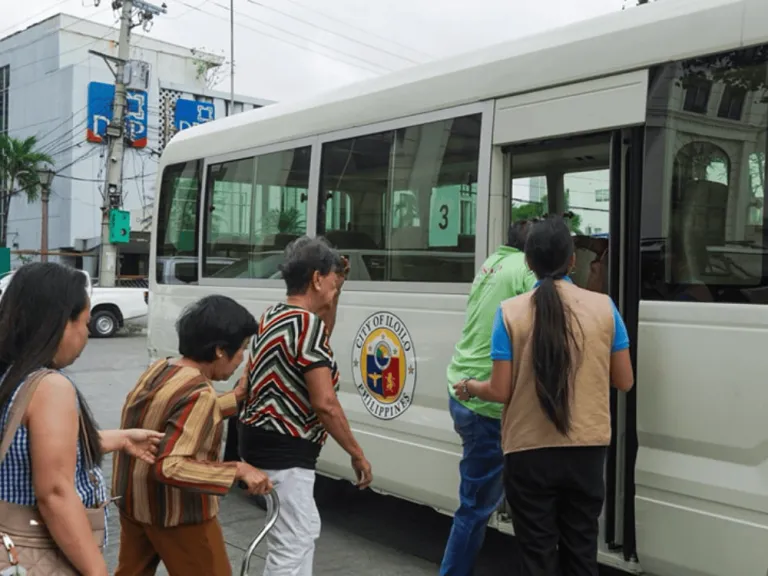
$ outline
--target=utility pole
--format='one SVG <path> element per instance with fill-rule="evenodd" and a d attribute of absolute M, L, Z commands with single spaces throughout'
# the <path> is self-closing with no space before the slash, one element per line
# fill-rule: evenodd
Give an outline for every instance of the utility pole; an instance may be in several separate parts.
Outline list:
<path fill-rule="evenodd" d="M 230 98 L 229 115 L 234 115 L 234 92 L 235 78 L 234 65 L 234 53 L 235 49 L 234 38 L 234 0 L 230 0 Z"/>
<path fill-rule="evenodd" d="M 48 234 L 49 206 L 50 190 L 44 187 L 41 191 L 42 217 L 41 226 L 41 262 L 48 262 L 48 247 L 49 249 Z"/>
<path fill-rule="evenodd" d="M 131 29 L 135 26 L 151 23 L 152 16 L 167 12 L 165 3 L 160 8 L 142 0 L 114 0 L 111 5 L 116 9 L 121 6 L 121 23 L 117 58 L 101 55 L 106 61 L 115 61 L 115 90 L 112 119 L 106 131 L 109 147 L 106 187 L 103 201 L 102 212 L 99 270 L 99 285 L 105 287 L 115 287 L 117 272 L 117 247 L 110 242 L 110 210 L 123 207 L 122 182 L 123 160 L 125 149 L 125 117 L 127 110 L 127 90 L 125 80 L 125 68 L 130 58 L 130 43 Z M 134 9 L 138 10 L 139 22 L 133 23 Z M 97 7 L 101 0 L 96 0 Z"/>

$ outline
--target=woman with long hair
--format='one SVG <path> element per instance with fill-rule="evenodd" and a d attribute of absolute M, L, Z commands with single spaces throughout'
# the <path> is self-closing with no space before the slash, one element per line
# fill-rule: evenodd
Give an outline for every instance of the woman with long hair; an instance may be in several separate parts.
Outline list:
<path fill-rule="evenodd" d="M 521 553 L 521 576 L 598 576 L 597 552 L 598 524 L 605 493 L 603 475 L 606 452 L 611 439 L 610 386 L 626 392 L 634 385 L 626 326 L 609 296 L 574 286 L 567 275 L 575 263 L 573 238 L 562 217 L 548 217 L 532 226 L 525 245 L 526 262 L 538 279 L 533 291 L 504 301 L 498 310 L 492 334 L 491 356 L 494 363 L 490 380 L 482 382 L 465 380 L 454 385 L 459 397 L 503 402 L 502 445 L 505 456 L 505 488 Z"/>
<path fill-rule="evenodd" d="M 71 564 L 73 573 L 88 575 L 107 575 L 107 569 L 86 510 L 103 508 L 108 502 L 106 488 L 100 467 L 104 453 L 121 450 L 151 463 L 162 434 L 144 430 L 122 430 L 100 431 L 84 397 L 73 382 L 61 370 L 77 360 L 87 343 L 90 308 L 86 277 L 79 271 L 55 263 L 35 263 L 24 266 L 15 272 L 7 289 L 0 300 L 0 440 L 11 441 L 0 467 L 0 510 L 5 510 L 0 519 L 0 531 L 12 531 L 4 526 L 12 512 L 34 509 L 39 514 L 63 558 L 58 561 Z M 28 379 L 35 378 L 36 385 L 19 425 L 12 437 L 5 437 L 14 403 Z"/>

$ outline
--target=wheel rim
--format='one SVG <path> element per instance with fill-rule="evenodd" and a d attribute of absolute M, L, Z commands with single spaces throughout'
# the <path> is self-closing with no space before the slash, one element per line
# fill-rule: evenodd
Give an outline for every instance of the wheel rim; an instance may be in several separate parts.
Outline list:
<path fill-rule="evenodd" d="M 101 334 L 108 334 L 113 330 L 114 324 L 113 320 L 107 316 L 102 316 L 97 319 L 96 326 L 97 331 Z"/>

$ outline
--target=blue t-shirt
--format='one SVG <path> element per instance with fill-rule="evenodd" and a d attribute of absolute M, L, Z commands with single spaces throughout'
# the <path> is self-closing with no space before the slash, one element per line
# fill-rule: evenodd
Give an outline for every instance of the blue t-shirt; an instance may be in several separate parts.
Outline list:
<path fill-rule="evenodd" d="M 495 361 L 511 361 L 513 357 L 512 343 L 503 320 L 501 305 L 497 310 L 494 320 L 491 341 L 491 359 Z M 629 339 L 626 326 L 618 310 L 612 300 L 611 301 L 613 311 L 614 327 L 614 337 L 611 350 L 612 354 L 629 348 Z"/>

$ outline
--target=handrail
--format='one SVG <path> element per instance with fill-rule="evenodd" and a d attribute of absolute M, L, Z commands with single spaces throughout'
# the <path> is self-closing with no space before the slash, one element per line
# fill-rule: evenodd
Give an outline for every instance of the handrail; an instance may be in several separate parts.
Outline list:
<path fill-rule="evenodd" d="M 278 518 L 280 508 L 279 499 L 274 488 L 270 493 L 266 494 L 265 498 L 267 502 L 267 516 L 265 524 L 263 528 L 250 544 L 244 555 L 241 567 L 240 576 L 248 576 L 248 572 L 251 558 L 255 550 L 276 522 Z"/>

